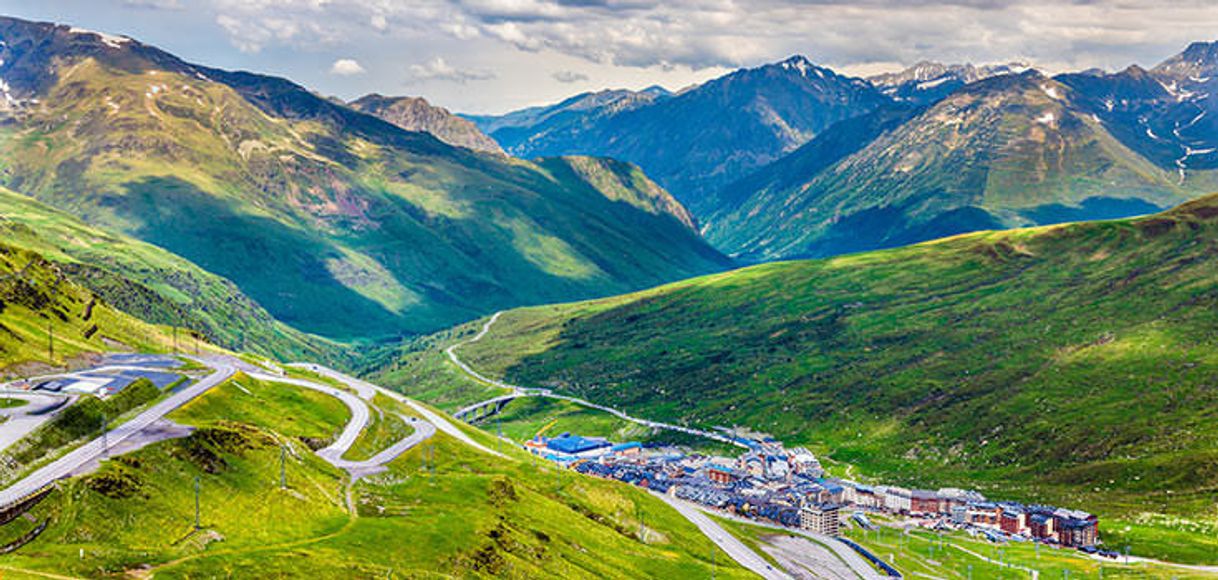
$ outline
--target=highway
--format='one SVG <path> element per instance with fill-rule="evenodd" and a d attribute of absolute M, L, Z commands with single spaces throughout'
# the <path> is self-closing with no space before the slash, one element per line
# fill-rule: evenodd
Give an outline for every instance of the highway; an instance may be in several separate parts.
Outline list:
<path fill-rule="evenodd" d="M 176 392 L 108 432 L 105 437 L 98 437 L 44 466 L 0 492 L 0 506 L 8 505 L 15 502 L 55 481 L 68 476 L 81 465 L 103 455 L 107 451 L 103 444 L 114 445 L 123 441 L 208 390 L 232 377 L 236 370 L 231 361 L 218 357 L 195 358 L 195 360 L 212 368 L 213 372 L 202 379 Z"/>

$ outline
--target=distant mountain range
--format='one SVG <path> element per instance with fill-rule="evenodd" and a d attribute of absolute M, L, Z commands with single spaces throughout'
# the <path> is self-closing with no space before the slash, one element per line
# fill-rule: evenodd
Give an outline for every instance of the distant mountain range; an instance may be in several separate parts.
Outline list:
<path fill-rule="evenodd" d="M 701 239 L 685 209 L 628 162 L 580 157 L 527 162 L 447 144 L 426 133 L 405 130 L 398 125 L 425 128 L 455 141 L 460 120 L 434 114 L 422 103 L 369 98 L 358 106 L 373 109 L 390 122 L 319 96 L 285 79 L 194 65 L 135 40 L 58 25 L 0 18 L 0 71 L 5 109 L 0 131 L 0 183 L 89 222 L 162 247 L 231 282 L 278 319 L 305 331 L 343 340 L 388 337 L 443 327 L 502 307 L 618 293 L 725 268 L 730 263 Z"/>
<path fill-rule="evenodd" d="M 949 64 L 927 61 L 923 61 L 899 72 L 879 74 L 871 76 L 867 79 L 882 92 L 895 100 L 925 105 L 938 101 L 965 85 L 995 76 L 1023 73 L 1032 68 L 1029 64 L 1016 62 L 995 65 Z"/>
<path fill-rule="evenodd" d="M 719 213 L 708 218 L 706 235 L 715 243 L 751 260 L 830 255 L 895 246 L 979 230 L 1120 217 L 1149 213 L 1181 203 L 1206 189 L 1213 176 L 1181 181 L 1174 170 L 1156 165 L 1118 140 L 1099 119 L 1078 102 L 1081 98 L 1069 86 L 1031 71 L 1022 74 L 997 76 L 965 86 L 903 123 L 862 137 L 866 145 L 823 166 L 823 154 L 795 170 L 784 166 L 766 167 L 750 178 L 755 181 L 777 172 L 792 179 L 759 181 L 757 186 L 735 194 L 737 205 L 723 204 Z M 823 148 L 819 137 L 804 147 Z"/>
<path fill-rule="evenodd" d="M 834 123 L 869 111 L 890 100 L 867 81 L 841 75 L 796 56 L 781 62 L 752 69 L 744 69 L 675 94 L 654 90 L 640 92 L 612 91 L 579 95 L 552 107 L 528 109 L 500 117 L 470 117 L 512 155 L 524 157 L 577 154 L 609 156 L 637 163 L 699 217 L 711 212 L 714 191 L 797 148 Z"/>
<path fill-rule="evenodd" d="M 636 162 L 690 207 L 707 238 L 721 250 L 749 261 L 828 255 L 898 245 L 976 230 L 1130 216 L 1154 212 L 1218 189 L 1217 43 L 1196 43 L 1148 72 L 1136 66 L 1115 74 L 1092 70 L 1048 78 L 1025 63 L 974 66 L 923 62 L 899 72 L 858 79 L 840 76 L 801 57 L 734 73 L 669 97 L 614 91 L 614 100 L 579 95 L 557 106 L 474 120 L 509 151 L 521 155 L 590 152 Z"/>

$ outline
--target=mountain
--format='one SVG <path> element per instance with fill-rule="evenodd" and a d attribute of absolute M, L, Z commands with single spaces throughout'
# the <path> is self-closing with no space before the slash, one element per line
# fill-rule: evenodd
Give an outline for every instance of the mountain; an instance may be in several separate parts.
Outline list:
<path fill-rule="evenodd" d="M 432 106 L 424 98 L 410 97 L 388 97 L 377 94 L 368 94 L 348 104 L 354 109 L 380 118 L 408 131 L 426 132 L 448 144 L 484 152 L 504 154 L 502 148 L 492 139 L 480 131 L 472 122 L 452 114 L 444 108 Z"/>
<path fill-rule="evenodd" d="M 1032 68 L 1025 63 L 1017 62 L 987 65 L 955 64 L 950 65 L 931 61 L 923 61 L 901 71 L 870 76 L 866 78 L 884 94 L 900 102 L 907 102 L 923 105 L 933 104 L 965 85 L 996 76 L 1010 74 L 1021 74 Z"/>
<path fill-rule="evenodd" d="M 866 145 L 830 164 L 816 155 L 762 169 L 743 186 L 730 187 L 733 204 L 706 218 L 708 238 L 720 248 L 748 260 L 823 256 L 902 245 L 971 231 L 1141 215 L 1169 207 L 1216 188 L 1213 173 L 1199 173 L 1182 182 L 1173 170 L 1154 164 L 1109 132 L 1107 123 L 1091 112 L 1083 97 L 1067 85 L 1032 71 L 1017 75 L 1001 75 L 967 85 L 896 127 L 883 124 Z M 824 149 L 815 140 L 805 147 Z M 808 165 L 803 172 L 792 163 Z"/>
<path fill-rule="evenodd" d="M 623 292 L 728 267 L 729 261 L 703 242 L 675 201 L 635 169 L 605 160 L 549 161 L 560 169 L 577 164 L 581 171 L 553 171 L 542 165 L 450 146 L 425 133 L 412 132 L 319 96 L 287 80 L 193 65 L 139 41 L 48 24 L 5 19 L 0 20 L 0 73 L 11 108 L 0 128 L 0 184 L 97 225 L 155 244 L 229 280 L 279 320 L 307 332 L 339 339 L 368 339 L 436 329 L 498 308 Z"/>
<path fill-rule="evenodd" d="M 68 280 L 88 289 L 108 305 L 140 320 L 155 324 L 181 327 L 197 334 L 213 344 L 281 359 L 298 360 L 303 358 L 340 363 L 349 358 L 339 347 L 316 337 L 308 336 L 276 320 L 261 306 L 245 295 L 234 284 L 158 247 L 89 226 L 69 215 L 46 206 L 31 198 L 0 188 L 0 232 L 9 247 L 26 251 L 50 262 Z"/>
<path fill-rule="evenodd" d="M 657 419 L 703 427 L 741 425 L 777 436 L 789 445 L 807 444 L 831 462 L 858 466 L 854 476 L 891 484 L 970 486 L 996 497 L 1075 504 L 1104 515 L 1106 543 L 1152 552 L 1164 546 L 1190 546 L 1194 555 L 1213 553 L 1207 540 L 1172 522 L 1205 519 L 1218 483 L 1214 383 L 1218 378 L 1218 259 L 1218 196 L 1210 196 L 1162 214 L 1132 220 L 1059 225 L 1023 230 L 978 233 L 913 246 L 821 260 L 778 262 L 685 281 L 630 295 L 575 304 L 518 309 L 504 313 L 480 341 L 462 346 L 462 359 L 482 373 L 521 385 L 544 386 Z M 1163 524 L 1141 518 L 1155 512 Z"/>
<path fill-rule="evenodd" d="M 743 69 L 670 96 L 620 92 L 581 95 L 552 107 L 522 111 L 497 118 L 474 118 L 475 122 L 512 154 L 524 157 L 575 154 L 610 156 L 637 164 L 700 218 L 712 212 L 716 189 L 800 146 L 836 122 L 868 112 L 889 100 L 864 80 L 843 76 L 797 55 L 781 62 L 750 69 Z"/>
<path fill-rule="evenodd" d="M 1182 182 L 1192 178 L 1194 172 L 1218 169 L 1218 42 L 1197 42 L 1149 71 L 1134 65 L 1119 73 L 1095 75 L 1077 74 L 1060 75 L 1058 79 L 1086 98 L 1085 103 L 1091 113 L 1102 119 L 1123 142 L 1160 166 L 1175 171 Z"/>

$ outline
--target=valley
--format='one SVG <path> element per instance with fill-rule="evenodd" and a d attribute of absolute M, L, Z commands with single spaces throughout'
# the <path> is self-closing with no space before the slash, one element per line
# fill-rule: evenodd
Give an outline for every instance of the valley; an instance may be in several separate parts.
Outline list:
<path fill-rule="evenodd" d="M 859 39 L 813 35 L 776 53 L 755 31 L 666 47 L 664 60 L 620 60 L 620 43 L 652 43 L 656 32 L 626 26 L 575 57 L 562 51 L 591 20 L 654 12 L 646 4 L 462 3 L 405 14 L 400 6 L 337 2 L 283 4 L 273 26 L 253 16 L 262 6 L 230 5 L 203 20 L 243 45 L 163 42 L 183 57 L 131 36 L 0 15 L 0 573 L 16 577 L 875 578 L 1202 578 L 1218 576 L 1218 357 L 1218 132 L 1218 43 L 1157 39 L 1157 63 L 1112 69 L 928 60 L 923 46 L 864 59 L 827 49 L 822 65 L 796 51 Z M 421 38 L 445 9 L 461 15 L 446 41 L 411 51 L 385 51 L 407 21 Z M 200 10 L 196 4 L 124 2 L 113 11 L 166 22 Z M 444 59 L 433 48 L 516 45 Z M 520 59 L 556 59 L 553 70 L 525 70 Z M 639 80 L 698 79 L 675 91 Z M 695 23 L 714 30 L 733 5 Z M 354 17 L 367 34 L 340 44 Z M 526 35 L 559 22 L 561 36 Z M 1093 57 L 1074 45 L 1070 64 Z"/>

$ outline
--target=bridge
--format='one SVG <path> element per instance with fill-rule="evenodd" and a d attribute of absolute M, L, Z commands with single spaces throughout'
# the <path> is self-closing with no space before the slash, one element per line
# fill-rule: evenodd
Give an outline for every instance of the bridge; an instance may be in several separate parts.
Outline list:
<path fill-rule="evenodd" d="M 533 396 L 530 392 L 516 391 L 511 393 L 475 403 L 454 412 L 452 416 L 471 424 L 476 424 L 501 412 L 508 403 L 520 397 Z"/>

